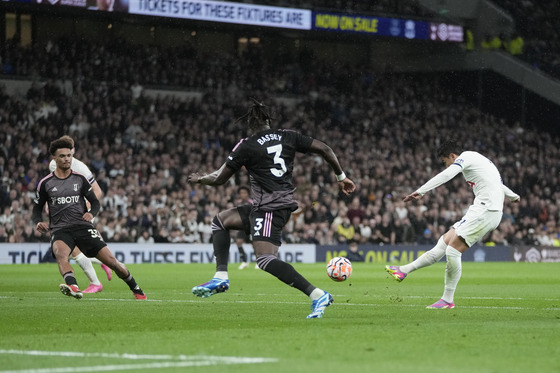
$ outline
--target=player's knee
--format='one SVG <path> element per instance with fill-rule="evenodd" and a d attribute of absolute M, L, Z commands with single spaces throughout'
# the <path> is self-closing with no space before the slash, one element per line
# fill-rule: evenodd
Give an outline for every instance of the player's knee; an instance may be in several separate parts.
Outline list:
<path fill-rule="evenodd" d="M 267 265 L 272 261 L 278 258 L 276 257 L 278 256 L 271 254 L 261 254 L 263 255 L 258 255 L 256 259 L 256 262 L 259 268 L 263 270 L 266 270 Z"/>
<path fill-rule="evenodd" d="M 218 215 L 214 216 L 214 217 L 212 221 L 212 231 L 221 230 L 226 230 L 226 229 L 224 225 L 218 214 Z"/>

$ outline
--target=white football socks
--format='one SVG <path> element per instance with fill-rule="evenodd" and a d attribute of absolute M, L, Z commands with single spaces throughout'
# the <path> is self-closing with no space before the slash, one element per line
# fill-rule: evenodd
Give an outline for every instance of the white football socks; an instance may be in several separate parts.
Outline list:
<path fill-rule="evenodd" d="M 442 298 L 445 302 L 452 303 L 454 298 L 454 294 L 458 283 L 461 277 L 462 271 L 462 263 L 461 261 L 462 253 L 449 245 L 446 250 L 447 263 L 445 273 L 445 283 L 444 292 Z"/>
<path fill-rule="evenodd" d="M 315 288 L 311 293 L 309 296 L 309 298 L 313 301 L 318 299 L 325 294 L 325 291 L 322 290 L 318 288 Z"/>
<path fill-rule="evenodd" d="M 101 285 L 101 284 L 93 267 L 91 260 L 82 253 L 80 253 L 80 254 L 73 258 L 79 265 L 85 273 L 91 284 L 96 285 Z"/>
<path fill-rule="evenodd" d="M 406 265 L 400 266 L 399 268 L 400 272 L 409 273 L 421 268 L 429 266 L 439 261 L 445 255 L 447 246 L 444 241 L 442 235 L 439 239 L 436 245 L 430 250 L 426 252 L 414 261 Z"/>
<path fill-rule="evenodd" d="M 101 264 L 99 265 L 103 264 L 99 259 L 95 258 L 89 258 L 89 259 L 92 263 Z"/>
<path fill-rule="evenodd" d="M 217 271 L 214 276 L 214 278 L 216 278 L 220 279 L 225 280 L 229 279 L 227 271 Z"/>

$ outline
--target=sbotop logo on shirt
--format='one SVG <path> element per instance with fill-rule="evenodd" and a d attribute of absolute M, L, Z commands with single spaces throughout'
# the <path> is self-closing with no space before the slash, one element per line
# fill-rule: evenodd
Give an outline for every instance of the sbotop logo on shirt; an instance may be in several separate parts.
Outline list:
<path fill-rule="evenodd" d="M 68 196 L 64 197 L 51 197 L 51 200 L 52 204 L 56 204 L 60 205 L 79 202 L 79 196 Z"/>

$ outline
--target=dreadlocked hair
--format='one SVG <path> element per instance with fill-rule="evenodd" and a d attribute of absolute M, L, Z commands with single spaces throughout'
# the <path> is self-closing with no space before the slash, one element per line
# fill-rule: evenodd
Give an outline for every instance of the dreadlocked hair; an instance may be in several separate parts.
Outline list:
<path fill-rule="evenodd" d="M 237 121 L 242 121 L 246 120 L 250 130 L 254 130 L 259 129 L 265 126 L 271 126 L 271 120 L 274 119 L 271 115 L 268 107 L 262 103 L 253 98 L 249 98 L 253 101 L 253 105 L 251 106 L 246 114 L 237 119 Z"/>

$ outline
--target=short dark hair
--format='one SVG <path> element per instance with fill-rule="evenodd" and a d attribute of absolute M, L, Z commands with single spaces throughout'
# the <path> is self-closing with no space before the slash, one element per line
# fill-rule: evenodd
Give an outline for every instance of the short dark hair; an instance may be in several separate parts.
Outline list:
<path fill-rule="evenodd" d="M 459 155 L 463 152 L 463 150 L 456 140 L 452 139 L 451 139 L 444 141 L 438 148 L 436 152 L 436 156 L 438 159 L 443 157 L 447 157 L 452 153 Z"/>
<path fill-rule="evenodd" d="M 238 189 L 238 193 L 242 191 L 243 190 L 247 191 L 250 195 L 250 188 L 246 186 L 242 185 L 243 186 L 239 186 Z"/>
<path fill-rule="evenodd" d="M 72 146 L 73 149 L 74 147 L 74 142 L 73 138 L 68 135 L 63 135 L 63 136 L 58 139 L 61 140 L 66 140 L 70 142 Z"/>
<path fill-rule="evenodd" d="M 52 156 L 54 156 L 57 150 L 60 149 L 66 148 L 71 149 L 73 148 L 73 143 L 68 140 L 64 138 L 60 138 L 51 142 L 49 147 L 49 151 Z"/>

